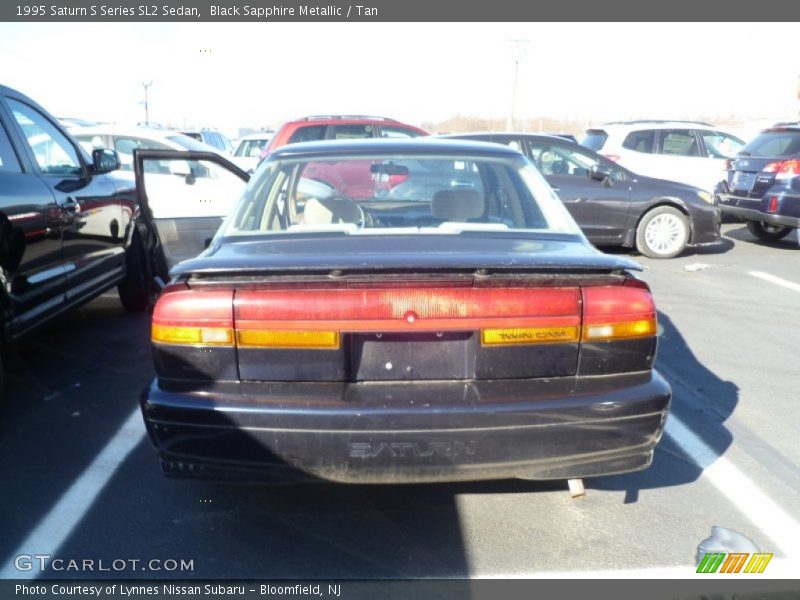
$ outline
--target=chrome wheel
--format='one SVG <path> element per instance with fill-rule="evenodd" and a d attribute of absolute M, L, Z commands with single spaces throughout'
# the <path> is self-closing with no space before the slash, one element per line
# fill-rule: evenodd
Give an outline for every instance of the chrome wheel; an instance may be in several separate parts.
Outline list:
<path fill-rule="evenodd" d="M 686 225 L 677 215 L 669 213 L 662 213 L 653 217 L 646 225 L 644 235 L 645 241 L 649 249 L 656 254 L 663 255 L 668 255 L 675 254 L 681 251 L 686 243 L 687 236 Z"/>

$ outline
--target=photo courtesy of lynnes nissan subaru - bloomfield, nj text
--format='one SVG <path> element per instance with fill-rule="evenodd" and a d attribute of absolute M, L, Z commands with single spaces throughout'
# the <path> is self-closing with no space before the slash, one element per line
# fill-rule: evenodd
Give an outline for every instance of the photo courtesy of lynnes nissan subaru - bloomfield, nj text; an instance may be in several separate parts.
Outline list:
<path fill-rule="evenodd" d="M 510 478 L 570 480 L 579 491 L 582 478 L 634 471 L 648 467 L 663 431 L 671 396 L 670 387 L 653 367 L 657 343 L 656 310 L 648 286 L 634 275 L 641 268 L 627 258 L 602 254 L 589 243 L 535 166 L 513 148 L 479 142 L 421 139 L 334 141 L 289 145 L 269 154 L 212 241 L 195 234 L 199 223 L 157 219 L 171 195 L 150 191 L 148 163 L 176 160 L 227 162 L 217 155 L 136 149 L 134 159 L 140 202 L 158 239 L 150 247 L 173 271 L 153 310 L 152 337 L 156 378 L 142 394 L 141 405 L 150 438 L 168 476 L 251 482 L 322 481 L 366 483 L 426 482 Z M 177 264 L 193 239 L 200 256 Z"/>

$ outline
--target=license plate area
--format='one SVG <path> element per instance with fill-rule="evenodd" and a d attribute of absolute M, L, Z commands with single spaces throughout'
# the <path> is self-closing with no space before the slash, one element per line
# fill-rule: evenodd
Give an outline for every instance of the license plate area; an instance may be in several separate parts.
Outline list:
<path fill-rule="evenodd" d="M 475 360 L 479 338 L 476 333 L 444 332 L 438 333 L 392 334 L 351 334 L 351 357 L 352 379 L 358 381 L 393 381 L 473 379 L 475 375 Z"/>
<path fill-rule="evenodd" d="M 731 185 L 734 190 L 750 191 L 754 186 L 757 174 L 743 171 L 736 171 L 734 174 Z"/>

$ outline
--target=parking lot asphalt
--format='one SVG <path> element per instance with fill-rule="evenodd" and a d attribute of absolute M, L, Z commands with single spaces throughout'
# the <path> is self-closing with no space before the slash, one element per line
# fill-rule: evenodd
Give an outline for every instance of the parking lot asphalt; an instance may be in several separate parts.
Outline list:
<path fill-rule="evenodd" d="M 6 397 L 0 412 L 0 469 L 4 482 L 0 496 L 0 573 L 5 577 L 358 578 L 573 575 L 629 576 L 650 575 L 691 576 L 698 544 L 718 525 L 740 533 L 777 558 L 767 571 L 774 575 L 800 572 L 800 414 L 796 389 L 799 377 L 800 247 L 795 236 L 775 244 L 757 244 L 741 223 L 723 225 L 723 241 L 664 262 L 637 257 L 656 298 L 662 332 L 657 366 L 672 384 L 675 399 L 667 430 L 650 469 L 640 473 L 587 480 L 587 497 L 571 500 L 564 482 L 507 481 L 440 485 L 382 486 L 307 485 L 273 488 L 176 481 L 163 478 L 138 413 L 138 394 L 152 377 L 147 315 L 127 315 L 110 292 L 6 352 Z M 99 572 L 15 571 L 13 557 L 23 552 L 79 560 L 192 559 L 193 571 L 180 572 L 133 569 Z"/>

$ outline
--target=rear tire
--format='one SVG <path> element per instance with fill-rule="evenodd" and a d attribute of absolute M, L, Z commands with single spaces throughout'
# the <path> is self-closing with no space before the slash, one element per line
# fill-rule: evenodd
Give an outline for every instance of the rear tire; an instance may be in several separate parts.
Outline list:
<path fill-rule="evenodd" d="M 133 312 L 139 312 L 149 310 L 152 305 L 150 287 L 146 279 L 146 271 L 144 267 L 144 252 L 138 235 L 134 234 L 132 241 L 126 252 L 126 276 L 117 286 L 119 298 L 126 311 Z"/>
<path fill-rule="evenodd" d="M 747 227 L 751 234 L 761 241 L 768 242 L 775 242 L 780 240 L 787 236 L 794 228 L 777 225 L 773 225 L 759 221 L 747 221 Z"/>
<path fill-rule="evenodd" d="M 648 211 L 642 218 L 637 228 L 636 237 L 636 248 L 642 254 L 650 258 L 672 258 L 683 252 L 688 243 L 690 234 L 689 221 L 685 214 L 672 206 L 659 206 Z"/>

